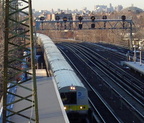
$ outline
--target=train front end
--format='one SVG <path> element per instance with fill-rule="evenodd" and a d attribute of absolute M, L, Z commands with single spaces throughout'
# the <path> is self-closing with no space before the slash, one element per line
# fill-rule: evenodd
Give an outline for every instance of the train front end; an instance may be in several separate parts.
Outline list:
<path fill-rule="evenodd" d="M 89 107 L 88 105 L 88 101 L 87 90 L 83 87 L 71 85 L 72 86 L 65 87 L 59 90 L 61 98 L 62 98 L 62 101 L 64 105 L 64 109 L 66 110 L 67 114 L 71 114 L 72 113 L 83 115 L 87 115 Z"/>
<path fill-rule="evenodd" d="M 88 94 L 87 90 L 81 82 L 79 78 L 76 75 L 74 71 L 68 70 L 63 70 L 61 71 L 57 71 L 56 77 L 55 77 L 58 87 L 61 98 L 64 105 L 64 108 L 67 113 L 68 114 L 72 114 L 87 115 L 89 107 L 88 100 Z M 62 75 L 64 76 L 61 76 Z"/>

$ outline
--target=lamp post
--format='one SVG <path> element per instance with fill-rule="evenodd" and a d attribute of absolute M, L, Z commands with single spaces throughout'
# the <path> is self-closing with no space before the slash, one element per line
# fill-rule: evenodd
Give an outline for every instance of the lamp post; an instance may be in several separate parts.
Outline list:
<path fill-rule="evenodd" d="M 140 54 L 140 67 L 142 64 L 142 54 L 141 53 L 142 47 L 139 47 L 140 52 L 139 56 Z"/>
<path fill-rule="evenodd" d="M 134 47 L 134 55 L 133 58 L 135 64 L 136 62 L 136 45 L 132 46 Z"/>

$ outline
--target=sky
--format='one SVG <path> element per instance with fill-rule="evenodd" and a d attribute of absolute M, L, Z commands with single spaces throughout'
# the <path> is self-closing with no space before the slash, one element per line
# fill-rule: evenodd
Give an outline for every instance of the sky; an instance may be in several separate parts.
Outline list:
<path fill-rule="evenodd" d="M 72 10 L 77 9 L 79 10 L 85 7 L 87 7 L 88 10 L 94 10 L 94 5 L 105 5 L 109 6 L 110 2 L 114 8 L 115 6 L 119 5 L 121 5 L 125 8 L 126 7 L 130 7 L 133 3 L 133 6 L 140 7 L 138 8 L 144 9 L 144 0 L 32 0 L 32 3 L 33 9 L 40 10 L 50 10 L 52 9 L 57 10 L 58 8 L 64 10 L 68 8 L 68 9 Z"/>

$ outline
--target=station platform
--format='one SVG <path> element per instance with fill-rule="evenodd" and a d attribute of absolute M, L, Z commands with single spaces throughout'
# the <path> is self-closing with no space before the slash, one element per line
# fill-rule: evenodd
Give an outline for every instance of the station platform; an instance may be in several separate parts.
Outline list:
<path fill-rule="evenodd" d="M 140 62 L 123 62 L 123 65 L 125 65 L 135 70 L 144 75 L 144 64 L 141 64 L 140 66 Z"/>
<path fill-rule="evenodd" d="M 52 77 L 47 77 L 45 69 L 37 69 L 36 72 L 37 80 L 37 84 L 38 102 L 39 119 L 39 123 L 69 123 L 69 121 L 66 112 L 64 110 L 62 102 L 60 98 L 60 96 L 55 83 Z M 25 119 L 21 117 L 13 116 L 11 120 L 16 123 L 32 123 L 29 121 L 23 120 Z M 13 109 L 15 111 L 17 111 L 17 109 L 24 106 L 25 105 L 27 105 L 24 100 L 24 102 L 16 104 Z M 25 91 L 18 87 L 17 89 L 17 93 L 21 94 L 20 93 L 24 94 L 25 92 Z M 30 82 L 25 86 L 30 86 L 31 82 Z M 30 112 L 25 112 L 28 113 L 30 114 Z"/>

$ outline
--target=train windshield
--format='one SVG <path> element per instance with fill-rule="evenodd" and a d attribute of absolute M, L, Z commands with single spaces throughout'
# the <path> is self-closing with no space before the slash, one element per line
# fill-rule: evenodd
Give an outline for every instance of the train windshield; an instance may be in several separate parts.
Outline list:
<path fill-rule="evenodd" d="M 76 97 L 76 92 L 69 92 L 65 93 L 62 93 L 60 94 L 63 102 L 63 104 L 76 104 L 77 102 L 77 97 L 76 99 L 77 95 Z"/>

